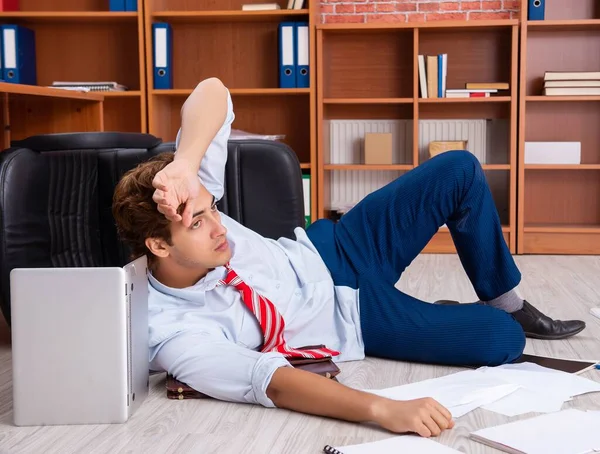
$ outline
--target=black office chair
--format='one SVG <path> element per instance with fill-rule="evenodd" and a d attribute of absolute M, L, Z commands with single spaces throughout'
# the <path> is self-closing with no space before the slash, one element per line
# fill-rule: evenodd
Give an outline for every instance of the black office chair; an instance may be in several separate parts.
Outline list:
<path fill-rule="evenodd" d="M 123 266 L 129 259 L 129 249 L 118 239 L 111 208 L 114 189 L 123 174 L 138 164 L 162 152 L 174 152 L 174 143 L 162 143 L 160 139 L 148 134 L 102 132 L 96 133 L 53 134 L 34 136 L 15 143 L 0 154 L 0 303 L 3 315 L 10 326 L 10 271 L 17 267 L 44 267 Z M 293 230 L 304 225 L 304 213 L 301 170 L 296 154 L 283 143 L 264 140 L 230 141 L 228 145 L 228 160 L 225 173 L 225 195 L 218 205 L 221 211 L 251 229 L 269 238 L 294 237 Z"/>

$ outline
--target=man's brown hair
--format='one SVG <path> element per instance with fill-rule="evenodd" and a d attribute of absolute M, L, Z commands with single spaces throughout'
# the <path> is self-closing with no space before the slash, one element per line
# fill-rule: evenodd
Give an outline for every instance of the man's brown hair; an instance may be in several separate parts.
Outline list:
<path fill-rule="evenodd" d="M 156 263 L 156 256 L 146 247 L 145 240 L 150 237 L 159 238 L 171 244 L 170 222 L 157 208 L 157 204 L 152 200 L 155 189 L 152 184 L 155 175 L 174 160 L 174 152 L 164 152 L 140 164 L 125 174 L 117 185 L 114 192 L 112 209 L 119 237 L 130 247 L 133 259 L 146 254 L 149 268 L 154 270 Z"/>

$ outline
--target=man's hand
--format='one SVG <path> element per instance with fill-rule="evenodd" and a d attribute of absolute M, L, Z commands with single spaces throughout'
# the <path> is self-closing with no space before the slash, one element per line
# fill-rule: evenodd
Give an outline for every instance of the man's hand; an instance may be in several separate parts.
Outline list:
<path fill-rule="evenodd" d="M 192 218 L 193 202 L 198 197 L 200 190 L 200 183 L 197 171 L 189 162 L 183 159 L 175 159 L 172 163 L 168 164 L 165 168 L 156 174 L 153 180 L 153 185 L 156 189 L 153 195 L 153 200 L 158 206 L 158 211 L 166 216 L 166 218 L 174 222 L 183 221 L 184 226 L 188 227 L 191 223 Z M 178 210 L 181 205 L 184 205 L 184 211 L 179 215 Z"/>
<path fill-rule="evenodd" d="M 435 400 L 431 398 L 423 398 L 404 401 L 386 400 L 378 403 L 378 407 L 375 411 L 375 421 L 384 428 L 395 433 L 401 433 L 412 432 L 424 437 L 438 436 L 443 430 L 454 428 L 454 422 L 449 411 Z"/>

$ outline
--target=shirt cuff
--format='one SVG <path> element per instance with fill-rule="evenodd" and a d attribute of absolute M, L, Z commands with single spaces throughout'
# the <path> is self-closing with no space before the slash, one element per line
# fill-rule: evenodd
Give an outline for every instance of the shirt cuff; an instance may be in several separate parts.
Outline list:
<path fill-rule="evenodd" d="M 267 407 L 275 408 L 275 405 L 266 393 L 273 375 L 279 367 L 293 367 L 281 353 L 273 352 L 262 354 L 258 361 L 256 363 L 252 375 L 252 391 L 254 395 L 254 399 L 249 399 Z"/>

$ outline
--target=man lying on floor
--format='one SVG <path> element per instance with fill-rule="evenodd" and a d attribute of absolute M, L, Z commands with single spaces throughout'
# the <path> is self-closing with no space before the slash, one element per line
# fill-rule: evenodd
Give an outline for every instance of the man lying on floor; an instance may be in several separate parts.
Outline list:
<path fill-rule="evenodd" d="M 363 359 L 365 355 L 415 362 L 455 365 L 498 365 L 513 361 L 522 354 L 526 336 L 554 339 L 569 337 L 586 328 L 582 321 L 554 321 L 517 296 L 515 289 L 521 277 L 504 240 L 496 208 L 479 161 L 467 151 L 446 152 L 430 160 L 368 196 L 335 223 L 319 219 L 306 230 L 296 229 L 296 240 L 282 238 L 277 241 L 260 236 L 217 210 L 216 203 L 223 195 L 227 145 L 234 114 L 229 90 L 217 79 L 202 80 L 182 106 L 182 124 L 176 142 L 176 153 L 167 153 L 141 164 L 123 177 L 114 193 L 114 214 L 122 239 L 128 243 L 136 256 L 146 254 L 149 261 L 149 322 L 151 370 L 167 371 L 178 380 L 207 395 L 226 401 L 253 403 L 353 421 L 372 421 L 393 432 L 415 432 L 423 436 L 434 436 L 453 425 L 451 414 L 433 399 L 395 401 L 353 389 L 319 375 L 291 367 L 287 358 L 298 356 L 331 357 L 337 362 Z M 395 285 L 403 271 L 420 252 L 443 224 L 448 226 L 467 275 L 481 301 L 476 304 L 429 304 L 398 291 Z M 322 344 L 327 347 L 303 352 L 293 347 Z"/>

